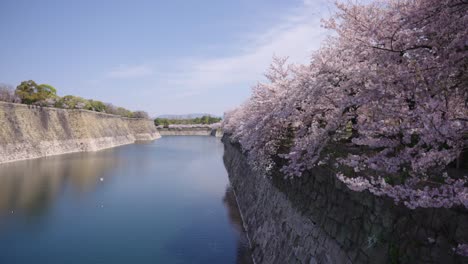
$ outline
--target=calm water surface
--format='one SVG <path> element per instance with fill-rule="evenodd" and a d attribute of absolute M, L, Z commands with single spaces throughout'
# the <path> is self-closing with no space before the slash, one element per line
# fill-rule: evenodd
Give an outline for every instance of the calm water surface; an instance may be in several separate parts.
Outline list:
<path fill-rule="evenodd" d="M 218 138 L 201 137 L 166 137 L 150 143 L 134 144 L 93 153 L 78 153 L 0 165 L 0 263 L 250 263 L 248 248 L 235 200 L 228 184 L 227 174 L 222 161 L 223 146 Z"/>

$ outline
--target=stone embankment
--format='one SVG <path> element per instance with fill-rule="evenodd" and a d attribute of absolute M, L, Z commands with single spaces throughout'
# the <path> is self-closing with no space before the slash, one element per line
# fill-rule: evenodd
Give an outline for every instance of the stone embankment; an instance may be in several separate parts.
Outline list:
<path fill-rule="evenodd" d="M 208 126 L 179 126 L 176 125 L 168 127 L 158 127 L 158 130 L 162 136 L 209 136 L 222 137 L 223 135 L 222 130 L 218 128 L 213 128 L 207 125 Z"/>
<path fill-rule="evenodd" d="M 459 244 L 468 244 L 468 211 L 464 208 L 420 208 L 412 210 L 402 205 L 396 205 L 390 198 L 374 196 L 367 191 L 355 192 L 349 189 L 335 177 L 333 173 L 325 168 L 319 168 L 300 178 L 286 180 L 281 177 L 269 178 L 251 169 L 238 143 L 232 142 L 226 134 L 222 139 L 225 147 L 224 160 L 253 251 L 253 258 L 257 264 L 266 263 L 440 263 L 468 263 L 468 258 L 455 253 L 454 248 Z"/>
<path fill-rule="evenodd" d="M 140 140 L 153 140 L 161 137 L 152 120 L 146 119 L 133 119 L 85 110 L 71 110 L 41 107 L 0 102 L 0 163 L 29 159 L 74 152 L 96 151 L 121 145 L 133 143 Z"/>

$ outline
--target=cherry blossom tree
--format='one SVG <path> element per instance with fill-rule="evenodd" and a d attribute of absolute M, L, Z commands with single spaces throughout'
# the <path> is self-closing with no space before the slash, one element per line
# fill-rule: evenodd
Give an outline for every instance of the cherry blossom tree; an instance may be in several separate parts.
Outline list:
<path fill-rule="evenodd" d="M 286 177 L 302 176 L 303 172 L 316 166 L 325 165 L 335 172 L 337 177 L 355 191 L 368 190 L 376 195 L 386 195 L 411 208 L 464 206 L 468 208 L 467 178 L 447 172 L 447 166 L 457 158 L 468 145 L 468 27 L 468 2 L 463 0 L 388 0 L 363 4 L 355 3 L 337 4 L 338 12 L 331 18 L 323 22 L 325 27 L 335 31 L 335 35 L 327 40 L 321 49 L 312 54 L 310 65 L 287 65 L 286 59 L 274 58 L 272 65 L 266 75 L 269 82 L 257 84 L 253 89 L 251 98 L 237 109 L 226 114 L 223 123 L 224 130 L 240 143 L 255 168 L 268 173 L 274 168 L 280 168 Z M 346 151 L 334 151 L 331 146 L 339 146 Z"/>

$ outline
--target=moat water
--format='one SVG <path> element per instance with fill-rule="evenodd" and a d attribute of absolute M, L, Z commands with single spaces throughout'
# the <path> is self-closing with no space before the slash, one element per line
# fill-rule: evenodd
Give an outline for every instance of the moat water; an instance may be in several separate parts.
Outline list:
<path fill-rule="evenodd" d="M 179 136 L 162 138 L 153 142 L 134 144 L 92 153 L 76 153 L 0 165 L 0 263 L 198 263 L 251 263 L 247 241 L 243 232 L 241 220 L 222 160 L 223 146 L 218 138 L 204 136 Z"/>

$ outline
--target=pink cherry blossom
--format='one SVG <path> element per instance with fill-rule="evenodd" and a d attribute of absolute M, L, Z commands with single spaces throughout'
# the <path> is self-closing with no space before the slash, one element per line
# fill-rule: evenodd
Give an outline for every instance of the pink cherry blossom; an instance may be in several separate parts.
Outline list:
<path fill-rule="evenodd" d="M 337 3 L 338 12 L 328 20 L 323 21 L 323 25 L 336 33 L 323 44 L 321 49 L 313 53 L 309 65 L 288 65 L 286 58 L 275 58 L 266 75 L 268 82 L 257 84 L 253 89 L 251 98 L 237 109 L 226 113 L 222 128 L 240 143 L 254 168 L 268 174 L 279 168 L 286 177 L 296 177 L 317 166 L 328 166 L 341 181 L 355 191 L 367 190 L 376 195 L 386 195 L 410 208 L 468 206 L 467 178 L 447 171 L 447 166 L 459 157 L 463 150 L 468 148 L 468 26 L 468 3 L 463 0 L 386 0 L 365 4 L 349 3 Z"/>

